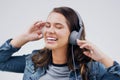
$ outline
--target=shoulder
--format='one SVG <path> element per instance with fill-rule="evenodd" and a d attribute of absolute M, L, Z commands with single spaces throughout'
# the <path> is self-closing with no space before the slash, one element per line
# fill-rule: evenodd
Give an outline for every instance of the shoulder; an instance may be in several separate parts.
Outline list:
<path fill-rule="evenodd" d="M 33 72 L 34 70 L 34 64 L 32 60 L 32 56 L 38 53 L 40 51 L 38 50 L 33 50 L 31 54 L 29 54 L 26 58 L 26 69 L 28 69 L 28 70 Z"/>
<path fill-rule="evenodd" d="M 32 54 L 29 54 L 26 58 L 26 60 L 31 59 L 33 55 L 37 54 L 40 50 L 34 50 L 30 53 Z"/>

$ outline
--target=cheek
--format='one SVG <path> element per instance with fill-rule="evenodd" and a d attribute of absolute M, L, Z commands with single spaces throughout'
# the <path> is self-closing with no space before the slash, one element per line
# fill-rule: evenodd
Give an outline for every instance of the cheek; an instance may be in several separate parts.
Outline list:
<path fill-rule="evenodd" d="M 64 30 L 66 31 L 60 31 L 59 34 L 60 39 L 64 40 L 68 40 L 70 33 L 71 32 Z"/>

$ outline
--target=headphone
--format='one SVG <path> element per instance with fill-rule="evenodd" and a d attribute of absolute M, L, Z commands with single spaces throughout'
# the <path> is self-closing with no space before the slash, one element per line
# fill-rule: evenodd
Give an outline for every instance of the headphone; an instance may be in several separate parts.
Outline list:
<path fill-rule="evenodd" d="M 75 72 L 74 70 L 75 77 L 75 80 L 78 80 L 77 73 L 75 67 L 75 61 L 73 49 L 73 45 L 77 45 L 77 41 L 75 40 L 80 39 L 82 31 L 83 31 L 83 25 L 82 20 L 79 13 L 75 11 L 76 15 L 78 16 L 80 29 L 78 33 L 76 30 L 72 31 L 69 37 L 69 43 L 72 44 L 72 50 L 71 48 L 72 54 L 72 59 Z"/>
<path fill-rule="evenodd" d="M 69 43 L 73 45 L 77 45 L 77 41 L 75 40 L 80 39 L 82 31 L 83 31 L 83 25 L 82 20 L 79 13 L 76 11 L 75 12 L 77 16 L 78 16 L 80 29 L 79 32 L 75 31 L 75 30 L 71 32 L 69 39 Z"/>

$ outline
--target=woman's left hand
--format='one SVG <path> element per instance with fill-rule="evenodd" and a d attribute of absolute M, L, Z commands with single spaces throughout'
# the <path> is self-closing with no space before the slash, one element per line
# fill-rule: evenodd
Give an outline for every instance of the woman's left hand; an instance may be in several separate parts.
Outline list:
<path fill-rule="evenodd" d="M 113 65 L 113 61 L 114 62 L 112 58 L 111 58 L 105 54 L 95 46 L 95 45 L 88 41 L 84 40 L 77 40 L 78 47 L 79 45 L 80 47 L 80 48 L 84 49 L 88 49 L 86 50 L 82 53 L 96 61 L 100 62 L 105 65 L 106 69 L 107 68 Z"/>
<path fill-rule="evenodd" d="M 101 51 L 94 45 L 90 42 L 85 40 L 78 40 L 77 38 L 77 43 L 80 48 L 82 49 L 86 48 L 84 49 L 89 49 L 87 50 L 86 50 L 82 53 L 89 57 L 93 59 L 93 60 L 100 61 L 105 57 L 105 54 Z"/>

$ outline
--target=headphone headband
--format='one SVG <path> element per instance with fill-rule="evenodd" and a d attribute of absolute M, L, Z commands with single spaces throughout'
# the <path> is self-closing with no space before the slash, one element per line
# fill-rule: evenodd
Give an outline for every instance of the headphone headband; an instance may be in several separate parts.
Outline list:
<path fill-rule="evenodd" d="M 78 16 L 80 29 L 79 32 L 75 31 L 75 30 L 71 32 L 69 39 L 70 44 L 75 45 L 77 45 L 77 41 L 75 40 L 80 39 L 82 33 L 83 27 L 83 23 L 79 13 L 76 11 L 75 12 L 77 16 Z"/>
<path fill-rule="evenodd" d="M 81 28 L 83 24 L 81 23 L 83 23 L 82 20 L 81 16 L 80 15 L 76 10 L 75 12 L 79 20 L 79 24 Z"/>

